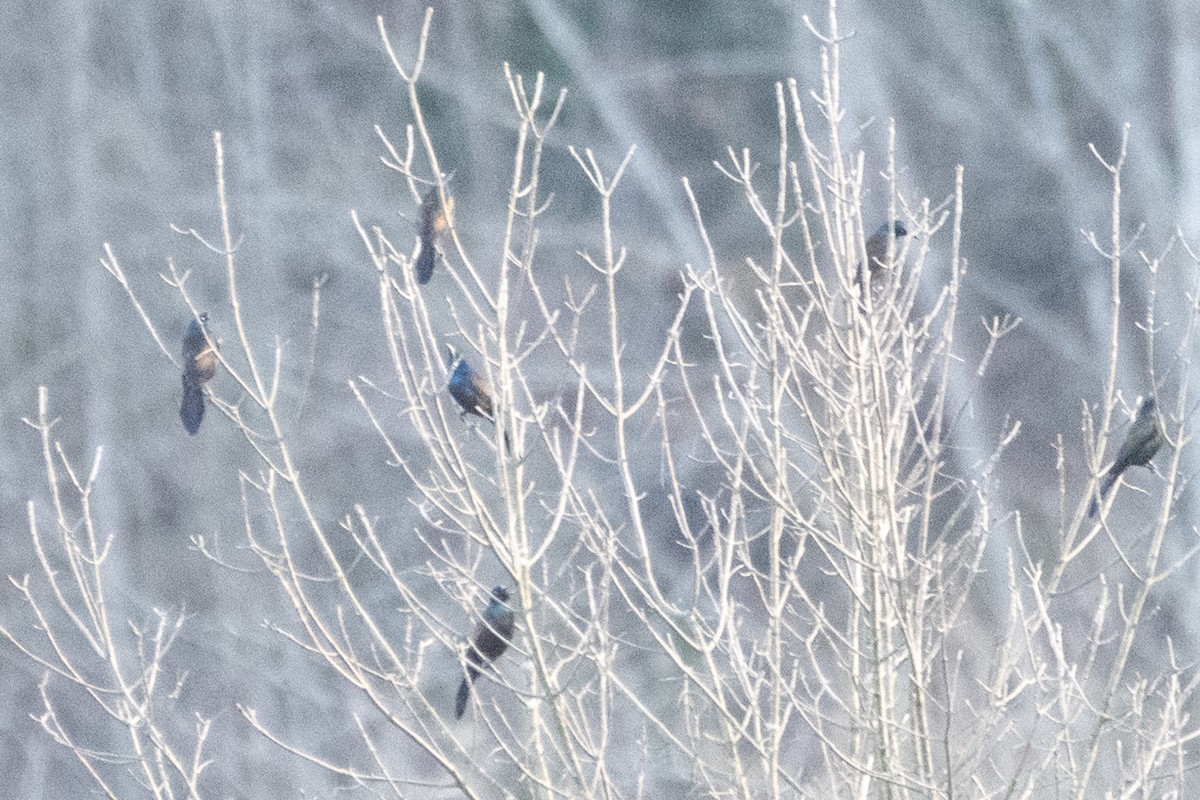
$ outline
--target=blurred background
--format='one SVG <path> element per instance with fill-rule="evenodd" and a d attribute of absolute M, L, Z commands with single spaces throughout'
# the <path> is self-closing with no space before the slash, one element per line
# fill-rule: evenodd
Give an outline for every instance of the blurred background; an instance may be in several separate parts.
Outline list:
<path fill-rule="evenodd" d="M 347 729 L 312 730 L 311 711 L 346 704 L 344 689 L 261 626 L 281 600 L 266 581 L 219 567 L 189 545 L 196 535 L 236 563 L 240 520 L 236 431 L 218 421 L 190 439 L 177 420 L 179 377 L 99 258 L 108 242 L 173 355 L 189 314 L 160 276 L 173 260 L 219 336 L 232 335 L 222 262 L 171 224 L 218 241 L 212 131 L 223 131 L 233 220 L 251 335 L 263 347 L 282 342 L 292 420 L 306 443 L 302 467 L 322 485 L 320 514 L 331 524 L 361 502 L 396 531 L 418 523 L 345 381 L 389 372 L 374 271 L 350 219 L 351 209 L 405 248 L 416 238 L 417 203 L 397 174 L 383 167 L 375 125 L 400 144 L 408 122 L 402 84 L 383 49 L 374 19 L 381 14 L 402 62 L 414 57 L 424 4 L 405 2 L 9 2 L 0 69 L 0 263 L 5 289 L 0 295 L 0 573 L 19 576 L 36 569 L 24 504 L 48 499 L 35 433 L 24 424 L 45 384 L 66 452 L 83 464 L 105 448 L 94 510 L 103 529 L 117 533 L 108 573 L 118 616 L 156 607 L 190 615 L 179 647 L 190 665 L 185 704 L 217 719 L 217 780 L 269 792 L 327 791 L 326 775 L 297 768 L 243 724 L 232 702 L 270 710 L 273 722 L 302 742 L 335 753 Z M 1131 401 L 1150 384 L 1143 320 L 1150 283 L 1136 251 L 1159 256 L 1176 232 L 1195 237 L 1200 197 L 1200 19 L 1186 0 L 1101 1 L 1082 14 L 1075 2 L 841 2 L 845 147 L 866 153 L 865 220 L 885 218 L 887 119 L 895 118 L 900 191 L 911 201 L 951 195 L 955 165 L 965 166 L 964 253 L 969 262 L 959 353 L 970 363 L 987 343 L 979 319 L 1013 313 L 1025 321 L 998 352 L 982 385 L 962 390 L 971 412 L 963 464 L 989 449 L 1010 416 L 1024 425 L 1000 472 L 1000 501 L 1023 516 L 1025 537 L 1053 552 L 1058 510 L 1055 439 L 1063 437 L 1072 504 L 1086 479 L 1079 408 L 1103 399 L 1110 321 L 1110 267 L 1080 231 L 1110 240 L 1111 178 L 1089 149 L 1115 160 L 1125 122 L 1131 124 L 1121 210 L 1127 251 L 1118 386 Z M 742 194 L 712 164 L 748 147 L 769 193 L 778 147 L 774 83 L 795 76 L 803 93 L 820 87 L 820 44 L 805 22 L 825 28 L 824 2 L 485 2 L 435 3 L 422 100 L 444 169 L 452 171 L 460 234 L 480 265 L 495 272 L 517 128 L 501 65 L 570 92 L 544 165 L 544 186 L 555 198 L 542 223 L 538 263 L 543 275 L 594 281 L 577 253 L 598 250 L 595 196 L 566 149 L 589 147 L 611 169 L 632 144 L 638 149 L 620 191 L 615 225 L 630 254 L 623 285 L 639 311 L 627 330 L 629 358 L 650 357 L 677 302 L 679 269 L 704 257 L 680 181 L 690 179 L 726 270 L 766 251 Z M 0 647 L 0 764 L 26 797 L 64 797 L 82 777 L 78 765 L 46 740 L 34 720 L 40 670 L 7 645 Z M 1197 269 L 1176 244 L 1158 275 L 1159 298 L 1178 300 Z M 1163 614 L 1186 662 L 1197 657 L 1195 614 Z M 322 323 L 314 340 L 310 328 L 311 284 L 324 274 Z M 932 242 L 933 275 L 948 275 L 949 238 L 944 232 Z M 1179 596 L 1192 582 L 1191 566 L 1162 587 L 1161 600 Z M 1162 303 L 1158 323 L 1179 326 L 1187 303 Z M 1134 521 L 1152 501 L 1133 494 L 1116 512 Z M 1182 552 L 1196 543 L 1186 518 L 1171 546 Z M 1154 352 L 1165 377 L 1175 355 L 1169 341 Z"/>

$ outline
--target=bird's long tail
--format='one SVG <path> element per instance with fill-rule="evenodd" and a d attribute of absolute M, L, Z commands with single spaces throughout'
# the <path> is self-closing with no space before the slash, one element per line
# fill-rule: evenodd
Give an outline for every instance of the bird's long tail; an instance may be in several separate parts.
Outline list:
<path fill-rule="evenodd" d="M 474 666 L 468 665 L 466 669 L 466 675 L 460 684 L 457 692 L 455 710 L 456 718 L 461 719 L 465 711 L 466 705 L 469 698 L 471 685 L 480 673 Z"/>
<path fill-rule="evenodd" d="M 1093 499 L 1089 508 L 1088 514 L 1089 518 L 1095 516 L 1099 509 L 1099 505 L 1104 499 L 1114 484 L 1119 473 L 1111 470 L 1104 475 L 1101 481 L 1099 488 L 1098 496 Z"/>
<path fill-rule="evenodd" d="M 200 427 L 204 412 L 204 396 L 201 382 L 186 374 L 182 378 L 183 391 L 180 409 L 180 417 L 184 427 L 190 435 L 196 435 Z"/>
<path fill-rule="evenodd" d="M 422 240 L 421 245 L 421 249 L 415 264 L 417 280 L 418 284 L 426 284 L 430 279 L 434 270 L 436 258 L 436 247 L 432 241 Z"/>

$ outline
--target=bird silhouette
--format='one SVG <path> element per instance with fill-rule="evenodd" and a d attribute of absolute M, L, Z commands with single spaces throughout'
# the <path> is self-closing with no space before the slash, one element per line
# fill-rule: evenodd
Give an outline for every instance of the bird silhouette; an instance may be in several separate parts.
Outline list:
<path fill-rule="evenodd" d="M 425 196 L 422 203 L 422 216 L 419 234 L 420 248 L 415 265 L 418 284 L 426 284 L 430 280 L 436 263 L 438 239 L 449 223 L 449 215 L 453 213 L 454 202 L 452 197 L 447 197 L 447 208 L 442 207 L 438 189 L 435 185 Z"/>
<path fill-rule="evenodd" d="M 496 419 L 490 383 L 484 374 L 476 370 L 450 347 L 448 356 L 451 373 L 448 385 L 449 392 L 465 413 L 471 413 L 489 420 L 495 424 Z M 508 432 L 504 431 L 505 447 L 511 452 L 511 446 Z"/>
<path fill-rule="evenodd" d="M 214 345 L 210 345 L 206 335 L 208 313 L 200 313 L 198 318 L 191 321 L 186 330 L 182 347 L 183 366 L 180 416 L 184 427 L 190 435 L 194 435 L 198 432 L 205 409 L 203 390 L 203 384 L 214 377 L 217 363 Z"/>
<path fill-rule="evenodd" d="M 1101 480 L 1098 497 L 1092 499 L 1087 516 L 1093 517 L 1097 512 L 1101 503 L 1123 472 L 1131 466 L 1147 466 L 1160 448 L 1164 440 L 1155 411 L 1156 403 L 1154 397 L 1148 397 L 1141 402 L 1134 420 L 1118 450 L 1116 458 Z"/>
<path fill-rule="evenodd" d="M 474 370 L 472 366 L 452 349 L 449 349 L 449 364 L 452 370 L 448 386 L 451 395 L 458 403 L 465 413 L 472 413 L 490 420 L 494 420 L 490 383 L 485 375 Z"/>
<path fill-rule="evenodd" d="M 889 268 L 891 264 L 888 257 L 889 243 L 909 234 L 901 220 L 881 224 L 867 239 L 865 245 L 866 263 L 869 267 L 872 282 L 880 270 Z M 856 269 L 856 283 L 862 288 L 864 276 L 861 262 Z M 896 250 L 898 251 L 899 245 L 897 241 Z"/>
<path fill-rule="evenodd" d="M 480 673 L 481 668 L 499 658 L 508 649 L 515 626 L 514 612 L 508 604 L 509 592 L 504 586 L 496 586 L 491 591 L 491 598 L 478 625 L 466 654 L 465 676 L 459 686 L 456 697 L 455 710 L 456 718 L 461 718 L 464 713 L 472 685 Z"/>

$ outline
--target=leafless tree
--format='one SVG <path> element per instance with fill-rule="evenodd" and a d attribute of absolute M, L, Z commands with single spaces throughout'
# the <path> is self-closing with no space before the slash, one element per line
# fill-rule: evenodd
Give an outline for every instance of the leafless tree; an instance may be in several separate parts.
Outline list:
<path fill-rule="evenodd" d="M 544 188 L 543 156 L 567 97 L 505 67 L 515 126 L 512 173 L 496 251 L 478 252 L 423 110 L 420 83 L 430 36 L 430 11 L 408 57 L 378 22 L 412 121 L 398 140 L 380 127 L 384 160 L 417 209 L 432 190 L 448 217 L 432 282 L 419 287 L 414 270 L 415 227 L 353 221 L 377 280 L 377 330 L 390 356 L 385 369 L 347 382 L 375 437 L 368 442 L 387 462 L 361 482 L 395 484 L 403 516 L 382 518 L 366 499 L 332 523 L 322 504 L 322 472 L 305 470 L 306 430 L 289 411 L 288 348 L 255 337 L 246 309 L 270 299 L 244 293 L 221 134 L 214 136 L 219 234 L 186 231 L 223 269 L 232 315 L 208 396 L 217 412 L 208 423 L 236 427 L 240 506 L 228 516 L 242 528 L 235 550 L 198 538 L 193 545 L 257 592 L 277 592 L 280 602 L 265 626 L 334 681 L 344 705 L 318 724 L 357 731 L 354 739 L 314 747 L 272 709 L 239 702 L 241 723 L 275 745 L 280 763 L 301 763 L 374 796 L 703 797 L 911 797 L 1184 796 L 1196 671 L 1176 661 L 1169 638 L 1161 663 L 1135 663 L 1157 586 L 1186 560 L 1163 555 L 1183 481 L 1179 456 L 1190 435 L 1189 369 L 1200 286 L 1185 297 L 1150 297 L 1142 330 L 1166 443 L 1153 482 L 1130 476 L 1157 507 L 1136 531 L 1110 527 L 1108 505 L 1134 499 L 1120 486 L 1094 521 L 1086 513 L 1130 397 L 1117 389 L 1123 273 L 1198 261 L 1180 241 L 1130 267 L 1122 248 L 1121 187 L 1126 147 L 1110 162 L 1112 225 L 1108 244 L 1091 239 L 1111 264 L 1111 365 L 1103 404 L 1082 409 L 1086 454 L 1058 441 L 1060 518 L 1033 528 L 994 501 L 1006 449 L 1022 427 L 1011 421 L 985 450 L 963 434 L 983 375 L 1019 319 L 984 319 L 985 347 L 966 353 L 959 308 L 968 266 L 962 255 L 963 168 L 939 201 L 905 185 L 892 130 L 887 164 L 872 165 L 844 141 L 840 32 L 834 3 L 823 25 L 809 24 L 824 66 L 820 86 L 775 85 L 779 150 L 768 157 L 731 149 L 718 167 L 739 194 L 760 248 L 735 255 L 709 231 L 702 198 L 681 182 L 706 257 L 673 267 L 676 307 L 634 353 L 627 333 L 645 313 L 622 287 L 632 263 L 613 215 L 634 150 L 610 164 L 585 147 L 569 150 L 596 203 L 595 242 L 569 267 L 539 257 L 550 192 Z M 36 420 L 54 510 L 54 536 L 47 539 L 33 501 L 28 519 L 42 574 L 12 580 L 31 618 L 0 632 L 44 671 L 42 728 L 80 760 L 99 789 L 112 797 L 225 795 L 229 788 L 203 778 L 211 723 L 182 709 L 159 676 L 180 669 L 169 646 L 186 618 L 128 607 L 118 616 L 152 623 L 115 623 L 104 567 L 117 533 L 96 530 L 89 505 L 100 454 L 84 479 L 55 440 L 44 390 Z M 467 645 L 494 583 L 507 585 L 517 627 L 507 652 L 482 668 L 462 721 L 452 713 Z M 864 270 L 867 237 L 880 221 L 863 217 L 864 197 L 879 186 L 912 236 L 892 240 L 886 270 Z M 488 380 L 491 414 L 465 415 L 448 392 L 450 346 Z M 120 733 L 99 750 L 78 738 L 58 711 L 69 700 L 103 713 Z M 104 262 L 169 358 L 154 318 L 111 250 Z M 1158 304 L 1186 305 L 1185 330 L 1156 325 Z M 1086 459 L 1092 480 L 1082 493 L 1066 481 L 1066 462 Z M 164 277 L 195 317 L 200 311 L 173 262 Z M 320 321 L 320 282 L 313 286 L 313 330 Z"/>

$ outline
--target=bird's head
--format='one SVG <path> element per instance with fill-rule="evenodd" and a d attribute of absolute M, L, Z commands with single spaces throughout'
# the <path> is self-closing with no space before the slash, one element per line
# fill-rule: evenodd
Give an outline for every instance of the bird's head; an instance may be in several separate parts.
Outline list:
<path fill-rule="evenodd" d="M 889 223 L 885 222 L 876 231 L 876 235 L 887 235 L 890 233 L 897 238 L 903 237 L 908 235 L 908 231 L 903 222 L 898 220 Z"/>
<path fill-rule="evenodd" d="M 190 337 L 203 336 L 207 329 L 208 316 L 207 312 L 200 312 L 188 322 L 185 335 Z"/>
<path fill-rule="evenodd" d="M 503 603 L 507 603 L 510 597 L 508 589 L 505 586 L 499 585 L 492 589 L 491 593 L 493 599 Z"/>

